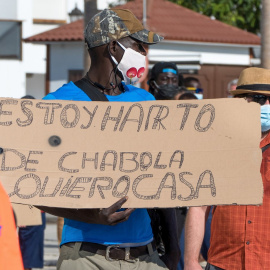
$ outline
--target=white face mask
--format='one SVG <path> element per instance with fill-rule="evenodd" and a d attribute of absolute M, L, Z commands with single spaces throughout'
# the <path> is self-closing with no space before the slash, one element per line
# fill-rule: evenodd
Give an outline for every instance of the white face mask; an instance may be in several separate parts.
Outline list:
<path fill-rule="evenodd" d="M 135 84 L 142 77 L 145 70 L 145 63 L 146 57 L 143 55 L 130 48 L 126 48 L 121 44 L 117 41 L 118 44 L 123 48 L 124 52 L 124 54 L 119 64 L 116 59 L 112 56 L 111 55 L 112 59 L 117 66 L 118 70 L 122 73 L 124 80 L 125 84 Z"/>
<path fill-rule="evenodd" d="M 203 94 L 200 94 L 196 93 L 194 94 L 197 98 L 197 99 L 201 100 L 199 99 L 203 99 Z"/>

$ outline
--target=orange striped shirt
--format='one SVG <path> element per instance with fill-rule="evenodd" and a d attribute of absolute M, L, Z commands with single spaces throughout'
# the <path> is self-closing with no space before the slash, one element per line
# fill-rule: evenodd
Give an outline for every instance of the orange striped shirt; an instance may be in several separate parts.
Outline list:
<path fill-rule="evenodd" d="M 270 148 L 269 148 L 263 152 L 263 158 L 261 166 L 261 172 L 264 188 L 264 193 L 263 204 L 260 206 L 218 206 L 213 209 L 213 216 L 211 228 L 211 241 L 210 248 L 208 252 L 208 262 L 211 264 L 223 269 L 236 270 L 257 270 L 270 269 Z M 267 137 L 262 140 L 260 146 L 261 148 L 270 143 L 270 132 Z"/>

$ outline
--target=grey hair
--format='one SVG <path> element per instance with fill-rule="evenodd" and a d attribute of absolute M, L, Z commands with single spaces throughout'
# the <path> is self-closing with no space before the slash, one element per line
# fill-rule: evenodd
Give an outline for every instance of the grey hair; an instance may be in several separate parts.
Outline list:
<path fill-rule="evenodd" d="M 238 78 L 231 80 L 228 84 L 227 88 L 228 88 L 229 91 L 232 85 L 236 85 L 238 82 Z"/>

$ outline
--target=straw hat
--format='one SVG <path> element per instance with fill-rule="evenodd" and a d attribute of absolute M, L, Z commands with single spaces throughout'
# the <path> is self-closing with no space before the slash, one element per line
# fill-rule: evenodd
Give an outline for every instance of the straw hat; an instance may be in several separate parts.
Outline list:
<path fill-rule="evenodd" d="M 235 95 L 244 94 L 251 94 L 253 93 L 266 95 L 270 95 L 270 70 L 261 68 L 252 67 L 250 68 L 244 69 L 241 73 L 238 81 L 236 90 L 231 90 L 230 93 L 235 96 Z"/>

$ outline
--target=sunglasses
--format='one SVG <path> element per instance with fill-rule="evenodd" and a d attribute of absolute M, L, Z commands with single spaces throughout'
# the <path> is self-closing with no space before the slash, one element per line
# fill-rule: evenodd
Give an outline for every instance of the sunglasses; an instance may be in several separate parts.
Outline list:
<path fill-rule="evenodd" d="M 264 105 L 268 99 L 269 103 L 270 101 L 270 96 L 268 96 L 257 94 L 259 95 L 247 95 L 243 97 L 249 102 L 251 102 L 249 101 L 255 102 L 261 105 Z"/>

